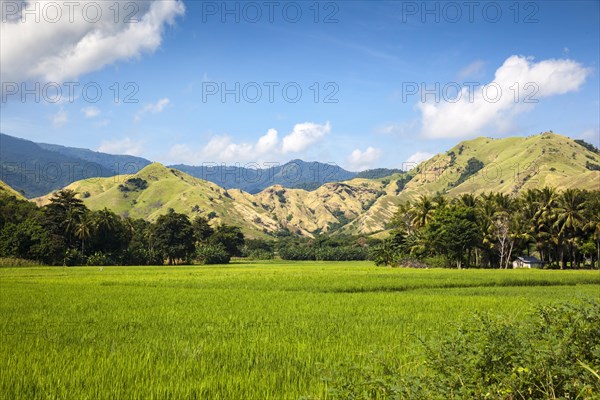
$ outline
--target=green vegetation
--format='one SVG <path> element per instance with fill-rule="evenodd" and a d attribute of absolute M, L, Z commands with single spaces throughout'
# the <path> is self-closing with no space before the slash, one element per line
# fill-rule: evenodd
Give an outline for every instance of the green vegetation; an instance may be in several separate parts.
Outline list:
<path fill-rule="evenodd" d="M 506 194 L 515 197 L 528 190 L 540 189 L 546 186 L 552 187 L 559 191 L 568 189 L 597 190 L 600 179 L 600 171 L 588 169 L 589 164 L 600 164 L 600 155 L 594 146 L 587 146 L 561 135 L 547 132 L 529 137 L 515 137 L 496 139 L 482 137 L 461 142 L 446 153 L 439 154 L 421 164 L 410 172 L 413 176 L 400 192 L 395 192 L 396 187 L 393 183 L 387 189 L 387 194 L 379 198 L 375 203 L 342 229 L 343 234 L 375 234 L 388 229 L 387 223 L 397 208 L 407 201 L 415 202 L 422 194 L 431 197 L 442 192 L 451 199 L 464 194 L 480 195 L 489 192 Z M 456 183 L 463 173 L 473 171 L 468 165 L 471 158 L 480 161 L 484 166 L 459 184 Z"/>
<path fill-rule="evenodd" d="M 600 192 L 571 189 L 560 192 L 547 187 L 540 190 L 526 190 L 518 199 L 498 192 L 476 196 L 465 194 L 451 200 L 439 195 L 434 197 L 420 196 L 416 201 L 403 204 L 392 219 L 394 230 L 387 240 L 372 250 L 372 257 L 378 265 L 402 265 L 408 259 L 424 260 L 433 257 L 445 258 L 449 267 L 453 263 L 459 268 L 464 267 L 509 268 L 512 260 L 519 255 L 538 254 L 548 267 L 577 268 L 587 265 L 593 267 L 600 259 Z"/>
<path fill-rule="evenodd" d="M 192 223 L 186 214 L 176 213 L 172 208 L 153 223 L 141 219 L 123 218 L 105 208 L 99 211 L 90 211 L 71 189 L 55 193 L 46 206 L 39 208 L 32 203 L 11 196 L 0 197 L 0 257 L 33 260 L 50 265 L 152 265 L 193 263 L 195 256 L 204 264 L 228 262 L 231 256 L 239 256 L 246 239 L 239 228 L 222 224 L 213 229 L 206 218 L 198 215 Z"/>
<path fill-rule="evenodd" d="M 371 169 L 360 172 L 357 174 L 356 178 L 373 179 L 379 179 L 383 178 L 388 177 L 395 174 L 401 174 L 404 172 L 400 169 L 377 168 L 375 169 Z"/>
<path fill-rule="evenodd" d="M 466 168 L 462 171 L 459 177 L 456 182 L 451 183 L 451 186 L 457 186 L 461 184 L 471 177 L 484 168 L 484 163 L 479 160 L 473 157 L 467 161 Z"/>
<path fill-rule="evenodd" d="M 417 388 L 438 372 L 430 368 L 428 348 L 447 354 L 467 355 L 459 349 L 474 349 L 485 343 L 485 331 L 464 331 L 465 338 L 482 338 L 475 341 L 455 339 L 455 350 L 440 345 L 462 333 L 456 327 L 471 320 L 476 313 L 495 315 L 490 337 L 508 325 L 508 335 L 489 342 L 496 347 L 503 343 L 520 352 L 522 342 L 508 342 L 515 327 L 523 326 L 521 337 L 534 339 L 534 345 L 557 333 L 556 340 L 545 343 L 549 351 L 511 353 L 510 365 L 496 363 L 490 350 L 490 367 L 497 367 L 497 383 L 511 382 L 505 371 L 515 366 L 536 372 L 546 359 L 551 372 L 558 370 L 567 383 L 579 375 L 582 389 L 590 380 L 589 371 L 578 363 L 578 359 L 597 372 L 600 365 L 589 361 L 588 353 L 598 349 L 597 318 L 591 311 L 568 321 L 566 312 L 550 313 L 547 334 L 529 338 L 529 324 L 534 327 L 541 321 L 533 314 L 534 308 L 577 299 L 598 299 L 598 271 L 484 270 L 423 270 L 376 268 L 369 262 L 337 263 L 262 262 L 209 267 L 0 268 L 0 331 L 3 339 L 0 349 L 0 399 L 92 398 L 96 399 L 127 398 L 267 399 L 332 398 L 340 383 L 351 381 L 353 371 L 373 371 L 370 386 L 378 385 L 387 377 L 399 387 L 402 382 L 395 377 L 421 376 L 423 381 L 410 381 Z M 467 372 L 484 359 L 475 355 L 462 364 Z M 524 385 L 535 389 L 532 373 L 518 374 Z M 430 388 L 431 393 L 438 389 L 457 377 L 454 373 Z M 589 340 L 586 351 L 571 357 L 581 340 Z M 471 388 L 479 376 L 465 373 L 461 376 Z M 459 368 L 462 358 L 449 359 L 448 368 Z M 596 385 L 593 394 L 584 390 L 582 398 L 594 398 L 599 391 Z M 387 366 L 387 374 L 380 374 L 379 365 Z M 443 391 L 436 398 L 450 398 Z M 511 398 L 494 394 L 492 398 Z M 532 363 L 515 365 L 522 360 Z"/>
<path fill-rule="evenodd" d="M 525 321 L 509 317 L 498 317 L 484 312 L 462 324 L 458 330 L 452 332 L 439 343 L 426 344 L 426 356 L 419 374 L 388 365 L 385 361 L 374 359 L 373 365 L 335 372 L 330 380 L 330 399 L 387 399 L 391 398 L 414 399 L 513 399 L 517 398 L 542 400 L 564 398 L 594 399 L 600 395 L 600 377 L 594 367 L 600 365 L 600 301 L 577 302 L 539 306 L 533 318 Z"/>
<path fill-rule="evenodd" d="M 148 187 L 148 182 L 141 178 L 130 178 L 125 181 L 125 183 L 118 186 L 119 191 L 123 192 L 136 191 L 142 191 Z M 88 196 L 84 196 L 85 199 L 90 196 L 88 191 Z"/>
<path fill-rule="evenodd" d="M 573 141 L 582 146 L 589 151 L 594 152 L 592 153 L 600 154 L 600 149 L 596 148 L 594 145 L 587 142 L 581 139 L 577 139 Z"/>

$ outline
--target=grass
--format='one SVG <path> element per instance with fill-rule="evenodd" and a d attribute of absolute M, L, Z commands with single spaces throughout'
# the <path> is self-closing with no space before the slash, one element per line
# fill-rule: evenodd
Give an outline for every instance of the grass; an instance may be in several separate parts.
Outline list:
<path fill-rule="evenodd" d="M 394 365 L 416 369 L 422 353 L 421 340 L 438 339 L 455 328 L 456 324 L 481 310 L 517 319 L 527 318 L 533 305 L 582 298 L 598 298 L 599 271 L 483 270 L 413 270 L 378 268 L 367 262 L 309 263 L 271 261 L 208 267 L 1 268 L 0 273 L 0 399 L 98 399 L 121 398 L 166 399 L 295 399 L 307 395 L 326 399 L 326 385 L 322 372 L 343 364 L 364 365 L 373 354 Z"/>

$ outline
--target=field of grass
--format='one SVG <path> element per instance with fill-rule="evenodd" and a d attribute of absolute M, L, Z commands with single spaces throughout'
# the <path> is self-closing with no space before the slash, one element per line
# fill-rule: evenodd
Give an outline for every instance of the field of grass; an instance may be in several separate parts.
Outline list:
<path fill-rule="evenodd" d="M 401 368 L 417 369 L 422 352 L 421 341 L 439 338 L 475 313 L 488 311 L 516 319 L 526 319 L 535 305 L 600 297 L 600 275 L 599 271 L 483 270 L 416 270 L 377 268 L 368 262 L 244 263 L 211 267 L 162 267 L 0 268 L 0 399 L 112 399 L 117 398 L 160 399 L 271 399 L 326 398 L 327 386 L 323 372 L 344 365 L 365 365 L 375 356 Z"/>

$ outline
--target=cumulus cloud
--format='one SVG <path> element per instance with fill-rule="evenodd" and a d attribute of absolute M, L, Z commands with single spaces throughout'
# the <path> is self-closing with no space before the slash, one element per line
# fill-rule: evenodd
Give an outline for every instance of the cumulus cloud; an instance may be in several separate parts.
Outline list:
<path fill-rule="evenodd" d="M 63 109 L 61 108 L 57 113 L 52 116 L 52 123 L 54 128 L 59 128 L 65 125 L 68 121 L 68 116 L 67 112 Z"/>
<path fill-rule="evenodd" d="M 99 152 L 114 154 L 125 155 L 140 156 L 143 151 L 144 145 L 143 141 L 136 141 L 127 137 L 122 139 L 102 141 L 102 142 L 98 149 Z"/>
<path fill-rule="evenodd" d="M 101 113 L 100 109 L 97 109 L 99 108 L 92 106 L 88 106 L 90 107 L 85 107 L 81 109 L 82 113 L 84 114 L 85 118 L 94 118 L 100 115 Z"/>
<path fill-rule="evenodd" d="M 160 113 L 170 104 L 170 100 L 167 98 L 163 98 L 153 104 L 147 104 L 135 115 L 134 120 L 135 122 L 139 122 L 144 114 L 149 113 Z"/>
<path fill-rule="evenodd" d="M 331 131 L 331 127 L 329 121 L 322 125 L 309 122 L 299 124 L 295 125 L 292 132 L 283 138 L 283 142 L 282 151 L 284 154 L 293 152 L 295 153 L 303 151 L 313 144 L 318 141 Z"/>
<path fill-rule="evenodd" d="M 281 160 L 284 155 L 290 152 L 299 152 L 307 149 L 316 143 L 331 130 L 330 123 L 320 124 L 305 122 L 294 126 L 293 131 L 280 140 L 277 130 L 271 128 L 255 142 L 247 142 L 237 143 L 228 135 L 213 136 L 202 148 L 196 150 L 186 144 L 176 144 L 168 151 L 167 158 L 172 162 L 182 162 L 197 165 L 206 162 L 221 162 L 226 163 L 249 162 L 273 162 Z"/>
<path fill-rule="evenodd" d="M 118 61 L 139 57 L 144 53 L 154 52 L 160 45 L 165 26 L 174 24 L 176 18 L 185 13 L 185 8 L 181 0 L 145 1 L 120 0 L 118 7 L 114 6 L 115 2 L 95 1 L 84 0 L 77 2 L 45 2 L 41 1 L 7 2 L 2 6 L 3 22 L 0 27 L 0 68 L 3 82 L 21 82 L 29 80 L 43 80 L 49 82 L 62 82 L 102 68 Z M 129 21 L 125 18 L 133 11 L 133 20 Z M 117 8 L 120 10 L 119 15 L 114 14 Z"/>
<path fill-rule="evenodd" d="M 348 156 L 347 161 L 348 165 L 351 170 L 359 171 L 368 169 L 374 167 L 377 162 L 382 157 L 382 150 L 375 148 L 369 146 L 365 151 L 361 151 L 360 149 L 356 149 Z"/>
<path fill-rule="evenodd" d="M 513 119 L 518 114 L 529 110 L 542 98 L 576 91 L 582 86 L 591 71 L 575 61 L 567 59 L 552 59 L 535 62 L 530 58 L 519 56 L 510 56 L 496 72 L 493 81 L 475 88 L 470 92 L 468 87 L 464 87 L 456 99 L 443 99 L 438 103 L 429 100 L 417 105 L 421 113 L 421 133 L 427 138 L 456 138 L 486 133 L 490 131 L 505 132 L 511 128 Z"/>
<path fill-rule="evenodd" d="M 207 144 L 197 151 L 194 151 L 190 146 L 183 144 L 177 144 L 172 147 L 168 154 L 168 158 L 176 162 L 183 162 L 198 165 L 205 162 L 222 162 L 229 163 L 254 161 L 253 162 L 264 161 L 260 158 L 279 153 L 278 148 L 279 143 L 278 132 L 273 129 L 269 129 L 267 133 L 259 138 L 256 143 L 235 143 L 230 136 L 224 135 L 212 137 Z"/>

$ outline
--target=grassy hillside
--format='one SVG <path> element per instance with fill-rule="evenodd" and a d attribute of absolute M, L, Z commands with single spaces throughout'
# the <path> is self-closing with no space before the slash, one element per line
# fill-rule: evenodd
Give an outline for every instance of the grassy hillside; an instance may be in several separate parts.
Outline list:
<path fill-rule="evenodd" d="M 481 138 L 462 142 L 445 153 L 439 154 L 408 173 L 397 173 L 380 179 L 366 179 L 356 178 L 345 182 L 327 183 L 312 191 L 285 188 L 280 185 L 272 186 L 256 194 L 250 194 L 239 189 L 226 190 L 213 183 L 196 178 L 177 170 L 155 163 L 141 170 L 138 174 L 86 180 L 73 183 L 68 188 L 77 191 L 91 209 L 109 208 L 120 215 L 154 220 L 172 208 L 193 218 L 197 215 L 216 215 L 212 222 L 239 225 L 250 237 L 262 237 L 282 230 L 307 236 L 322 232 L 339 232 L 353 234 L 372 234 L 383 231 L 400 203 L 417 197 L 422 194 L 431 195 L 441 193 L 452 197 L 464 193 L 501 192 L 515 195 L 524 190 L 547 185 L 562 189 L 573 187 L 588 189 L 600 189 L 600 171 L 594 169 L 600 165 L 600 155 L 566 137 L 551 133 L 545 133 L 536 136 L 499 139 Z M 43 203 L 48 200 L 46 196 L 36 201 Z"/>
<path fill-rule="evenodd" d="M 26 198 L 21 194 L 19 193 L 4 182 L 0 180 L 0 197 L 9 196 L 13 196 L 21 200 L 23 200 Z"/>
<path fill-rule="evenodd" d="M 383 194 L 381 182 L 362 179 L 358 179 L 344 183 L 329 183 L 312 192 L 299 189 L 286 189 L 281 186 L 274 186 L 255 195 L 236 189 L 226 190 L 210 182 L 192 177 L 180 171 L 155 163 L 132 175 L 124 175 L 107 178 L 97 178 L 75 182 L 67 187 L 77 192 L 89 208 L 95 210 L 106 207 L 122 216 L 154 220 L 172 208 L 177 212 L 184 213 L 193 218 L 197 215 L 212 216 L 212 224 L 226 223 L 240 226 L 251 237 L 259 237 L 285 230 L 308 236 L 315 232 L 325 232 L 338 227 L 357 217 Z M 51 194 L 35 200 L 40 205 L 46 204 Z"/>
<path fill-rule="evenodd" d="M 420 195 L 432 195 L 440 193 L 453 197 L 465 193 L 479 194 L 492 191 L 515 195 L 526 189 L 550 186 L 560 189 L 573 188 L 596 190 L 600 189 L 600 171 L 594 170 L 595 166 L 600 166 L 600 155 L 586 148 L 567 137 L 547 132 L 539 135 L 527 137 L 513 137 L 501 139 L 479 138 L 461 142 L 445 153 L 441 153 L 421 164 L 412 172 L 414 176 L 401 192 L 397 195 L 392 192 L 394 181 L 389 184 L 387 190 L 388 195 L 381 197 L 367 212 L 343 229 L 349 233 L 374 233 L 385 229 L 385 224 L 397 209 L 397 205 L 405 201 L 414 199 Z"/>

